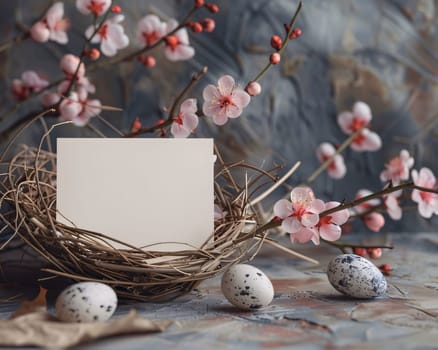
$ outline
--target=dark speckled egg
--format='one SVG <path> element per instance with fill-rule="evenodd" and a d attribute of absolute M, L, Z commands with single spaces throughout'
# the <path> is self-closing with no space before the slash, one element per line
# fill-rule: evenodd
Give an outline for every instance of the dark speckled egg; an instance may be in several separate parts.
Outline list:
<path fill-rule="evenodd" d="M 335 289 L 344 294 L 356 298 L 371 298 L 383 295 L 387 289 L 387 283 L 384 276 L 374 264 L 364 258 L 354 254 L 344 254 L 338 256 L 331 260 L 328 266 L 327 275 L 330 282 Z"/>
<path fill-rule="evenodd" d="M 111 287 L 102 283 L 92 282 L 80 282 L 72 285 L 65 289 L 58 297 L 55 305 L 56 315 L 58 319 L 67 322 L 76 322 L 80 323 L 87 322 L 106 321 L 112 316 L 117 306 L 117 295 Z"/>
<path fill-rule="evenodd" d="M 250 265 L 244 264 L 238 264 L 233 266 L 224 273 L 222 280 L 222 291 L 227 300 L 235 306 L 244 310 L 255 310 L 269 305 L 273 298 L 274 294 L 274 289 L 272 284 L 268 277 L 260 270 Z"/>

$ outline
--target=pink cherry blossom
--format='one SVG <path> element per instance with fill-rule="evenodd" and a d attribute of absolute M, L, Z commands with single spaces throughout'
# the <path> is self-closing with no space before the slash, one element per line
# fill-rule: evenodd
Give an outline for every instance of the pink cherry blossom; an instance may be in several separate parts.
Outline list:
<path fill-rule="evenodd" d="M 380 175 L 380 179 L 383 181 L 391 181 L 394 186 L 400 184 L 400 180 L 405 180 L 409 179 L 409 171 L 412 167 L 414 163 L 414 158 L 410 157 L 409 152 L 403 149 L 398 157 L 394 157 L 385 165 L 386 169 Z"/>
<path fill-rule="evenodd" d="M 108 9 L 111 3 L 111 0 L 76 0 L 76 6 L 77 8 L 82 14 L 87 15 L 91 13 L 92 14 L 96 16 L 99 16 L 105 13 Z"/>
<path fill-rule="evenodd" d="M 70 26 L 69 20 L 64 17 L 64 4 L 61 2 L 55 2 L 49 9 L 46 14 L 45 18 L 41 21 L 36 22 L 30 29 L 30 34 L 32 38 L 36 41 L 41 42 L 45 42 L 51 40 L 57 42 L 61 44 L 66 44 L 68 41 L 68 37 L 66 31 Z"/>
<path fill-rule="evenodd" d="M 297 242 L 304 243 L 311 240 L 315 241 L 319 241 L 319 237 L 315 238 L 318 233 L 315 227 L 319 221 L 319 213 L 323 211 L 325 207 L 324 202 L 318 199 L 315 199 L 312 191 L 307 188 L 301 187 L 297 187 L 292 190 L 291 195 L 291 201 L 284 199 L 282 199 L 276 202 L 273 209 L 275 215 L 283 220 L 281 226 L 283 230 L 289 233 L 292 243 Z"/>
<path fill-rule="evenodd" d="M 181 28 L 173 34 L 166 36 L 165 41 L 165 47 L 164 51 L 167 58 L 171 61 L 176 61 L 185 60 L 189 59 L 193 57 L 195 53 L 195 49 L 189 45 L 189 38 L 188 33 L 186 28 Z M 178 22 L 174 19 L 169 19 L 167 23 L 166 33 L 170 33 L 178 27 Z"/>
<path fill-rule="evenodd" d="M 354 104 L 352 112 L 348 111 L 342 112 L 338 117 L 338 123 L 341 129 L 347 134 L 352 134 L 361 128 L 369 125 L 372 118 L 371 109 L 366 103 L 358 101 Z M 382 142 L 378 134 L 365 127 L 355 138 L 351 144 L 351 148 L 356 151 L 375 151 L 381 148 Z"/>
<path fill-rule="evenodd" d="M 362 219 L 365 224 L 370 230 L 375 232 L 379 232 L 382 227 L 384 226 L 385 222 L 385 220 L 382 214 L 376 212 L 372 212 L 364 216 Z"/>
<path fill-rule="evenodd" d="M 176 138 L 184 138 L 189 136 L 196 128 L 198 124 L 198 116 L 196 115 L 197 107 L 197 102 L 195 98 L 185 100 L 181 105 L 179 115 L 175 119 L 171 126 L 171 131 L 172 135 Z"/>
<path fill-rule="evenodd" d="M 128 36 L 124 32 L 124 28 L 120 24 L 124 19 L 124 15 L 117 15 L 109 19 L 104 22 L 96 34 L 91 40 L 92 43 L 100 43 L 101 45 L 100 49 L 104 55 L 109 56 L 114 56 L 117 52 L 117 51 L 126 47 L 129 45 L 129 40 Z M 85 34 L 87 38 L 91 37 L 95 30 L 95 26 L 91 26 L 87 29 Z"/>
<path fill-rule="evenodd" d="M 24 71 L 21 76 L 21 79 L 14 79 L 12 83 L 12 91 L 15 97 L 20 100 L 26 99 L 29 95 L 29 94 L 33 92 L 37 92 L 49 85 L 49 82 L 43 79 L 35 72 L 30 70 L 28 71 Z"/>
<path fill-rule="evenodd" d="M 418 203 L 418 210 L 420 215 L 425 218 L 430 218 L 434 214 L 438 215 L 438 194 L 431 192 L 421 191 L 417 189 L 414 189 L 411 194 L 411 197 L 414 202 Z M 412 178 L 415 185 L 420 187 L 437 190 L 438 185 L 437 181 L 433 173 L 429 168 L 422 167 L 419 172 L 416 170 L 412 170 Z"/>
<path fill-rule="evenodd" d="M 399 204 L 399 199 L 397 198 L 401 195 L 402 191 L 397 191 L 392 193 L 391 193 L 383 197 L 383 202 L 385 206 L 388 215 L 394 220 L 400 220 L 402 216 L 402 210 Z"/>
<path fill-rule="evenodd" d="M 84 89 L 79 89 L 76 91 L 71 93 L 70 96 L 62 101 L 59 108 L 60 112 L 60 121 L 71 121 L 77 126 L 85 126 L 88 122 L 90 118 L 100 113 L 101 109 L 101 105 L 100 101 L 95 99 L 91 100 L 88 99 L 88 92 Z"/>
<path fill-rule="evenodd" d="M 375 198 L 362 203 L 354 207 L 354 210 L 359 214 L 363 214 L 362 219 L 366 226 L 372 231 L 377 232 L 384 226 L 385 220 L 382 214 L 375 212 L 368 212 L 376 207 L 380 205 L 380 199 Z M 363 189 L 357 192 L 355 199 L 359 199 L 365 197 L 372 194 L 372 192 L 365 189 Z"/>
<path fill-rule="evenodd" d="M 166 34 L 167 30 L 167 24 L 159 19 L 159 17 L 155 15 L 147 15 L 141 19 L 138 23 L 137 28 L 137 37 L 140 42 L 145 46 L 149 46 L 154 44 Z"/>
<path fill-rule="evenodd" d="M 209 117 L 212 117 L 215 124 L 222 125 L 228 121 L 228 118 L 238 118 L 242 113 L 243 108 L 249 104 L 250 100 L 250 95 L 240 88 L 235 86 L 235 81 L 230 75 L 224 75 L 218 81 L 218 86 L 211 85 L 211 84 L 204 88 L 203 93 L 204 102 L 203 105 L 203 114 Z"/>
<path fill-rule="evenodd" d="M 335 155 L 336 149 L 330 143 L 324 142 L 317 149 L 317 157 L 322 164 L 334 155 L 333 159 L 328 166 L 327 171 L 329 176 L 335 179 L 340 179 L 344 177 L 346 173 L 346 167 L 342 155 L 338 154 Z"/>
<path fill-rule="evenodd" d="M 62 57 L 61 62 L 60 64 L 61 68 L 68 79 L 72 79 L 77 69 L 80 62 L 80 58 L 72 54 L 67 54 Z M 79 68 L 77 72 L 77 78 L 79 79 L 85 75 L 85 67 L 84 63 L 81 63 Z"/>
<path fill-rule="evenodd" d="M 342 231 L 341 227 L 348 219 L 350 215 L 348 209 L 344 209 L 319 218 L 319 221 L 315 228 L 318 230 L 318 235 L 315 235 L 313 241 L 315 244 L 319 244 L 319 237 L 320 237 L 328 241 L 333 241 L 337 240 L 341 237 Z M 338 202 L 333 201 L 325 203 L 324 211 L 334 208 L 341 204 Z"/>

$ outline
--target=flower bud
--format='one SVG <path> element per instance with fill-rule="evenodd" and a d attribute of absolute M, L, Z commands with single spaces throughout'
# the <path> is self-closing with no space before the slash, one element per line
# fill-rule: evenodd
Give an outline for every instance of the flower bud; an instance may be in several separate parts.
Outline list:
<path fill-rule="evenodd" d="M 149 68 L 156 66 L 156 60 L 153 56 L 147 55 L 139 55 L 138 58 L 139 61 L 145 66 Z"/>
<path fill-rule="evenodd" d="M 277 35 L 273 35 L 271 38 L 271 47 L 277 50 L 280 50 L 282 46 L 282 39 Z"/>
<path fill-rule="evenodd" d="M 218 5 L 217 5 L 213 3 L 207 3 L 204 5 L 211 13 L 215 13 L 219 12 L 219 8 Z"/>
<path fill-rule="evenodd" d="M 355 247 L 354 249 L 353 247 L 353 253 L 359 256 L 364 257 L 367 255 L 367 250 L 364 248 L 359 247 Z"/>
<path fill-rule="evenodd" d="M 302 30 L 298 28 L 295 28 L 292 32 L 289 37 L 291 40 L 295 39 L 301 36 L 302 34 Z"/>
<path fill-rule="evenodd" d="M 46 25 L 42 22 L 40 21 L 38 22 L 37 22 L 31 27 L 30 32 L 32 39 L 38 42 L 46 42 L 49 40 L 50 32 Z"/>
<path fill-rule="evenodd" d="M 100 55 L 100 51 L 98 49 L 94 48 L 85 52 L 85 54 L 89 59 L 94 61 L 95 60 L 99 59 Z"/>
<path fill-rule="evenodd" d="M 251 96 L 256 96 L 260 94 L 262 90 L 261 86 L 258 82 L 252 81 L 253 82 L 249 82 L 245 89 L 246 92 Z"/>
<path fill-rule="evenodd" d="M 377 259 L 381 257 L 382 255 L 382 249 L 380 248 L 369 248 L 368 250 L 367 248 L 368 255 L 369 253 L 370 258 L 375 259 Z"/>
<path fill-rule="evenodd" d="M 281 58 L 280 54 L 276 52 L 270 55 L 270 63 L 274 65 L 278 64 L 280 62 Z"/>
<path fill-rule="evenodd" d="M 187 24 L 192 31 L 196 33 L 199 33 L 203 31 L 203 27 L 200 22 L 190 22 Z"/>
<path fill-rule="evenodd" d="M 117 14 L 122 12 L 122 8 L 120 6 L 116 5 L 114 6 L 112 6 L 111 11 L 112 12 Z"/>
<path fill-rule="evenodd" d="M 204 6 L 205 2 L 204 0 L 196 0 L 194 1 L 195 5 L 194 3 L 195 8 L 199 8 Z"/>
<path fill-rule="evenodd" d="M 213 32 L 215 28 L 215 22 L 214 20 L 210 18 L 205 18 L 201 23 L 202 26 L 204 31 L 207 32 Z"/>
<path fill-rule="evenodd" d="M 141 129 L 142 125 L 142 124 L 139 117 L 137 115 L 131 125 L 130 130 L 131 133 L 135 133 L 139 131 Z"/>

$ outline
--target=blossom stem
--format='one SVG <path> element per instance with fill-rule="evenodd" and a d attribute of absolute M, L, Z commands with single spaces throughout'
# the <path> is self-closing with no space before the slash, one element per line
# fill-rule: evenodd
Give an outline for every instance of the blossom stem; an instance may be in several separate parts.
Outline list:
<path fill-rule="evenodd" d="M 425 192 L 438 193 L 437 189 L 426 188 L 416 185 L 412 182 L 408 182 L 395 186 L 391 186 L 384 189 L 378 192 L 373 193 L 369 195 L 359 198 L 348 203 L 344 203 L 320 213 L 319 216 L 323 217 L 338 211 L 351 208 L 356 206 L 360 204 L 371 200 L 377 198 L 381 197 L 386 194 L 387 194 L 401 190 L 408 189 L 416 189 Z"/>
<path fill-rule="evenodd" d="M 328 168 L 334 159 L 336 155 L 340 154 L 341 152 L 347 148 L 362 131 L 363 130 L 365 126 L 363 126 L 357 130 L 352 134 L 337 148 L 335 152 L 314 171 L 301 185 L 301 186 L 306 185 L 308 185 L 314 181 L 322 172 Z"/>
<path fill-rule="evenodd" d="M 187 22 L 192 16 L 199 8 L 193 7 L 190 11 L 184 18 L 181 22 L 175 29 L 171 31 L 151 45 L 146 46 L 136 51 L 126 54 L 128 55 L 118 57 L 90 66 L 88 69 L 90 71 L 106 66 L 129 61 L 142 54 L 146 52 L 151 50 L 159 45 L 164 42 L 165 38 L 172 35 L 182 28 L 186 26 Z"/>
<path fill-rule="evenodd" d="M 168 117 L 162 124 L 158 124 L 148 127 L 142 128 L 135 132 L 131 132 L 123 136 L 128 138 L 137 136 L 141 134 L 153 132 L 156 130 L 164 128 L 172 124 L 173 123 L 174 113 L 181 101 L 185 96 L 202 77 L 207 73 L 208 69 L 205 65 L 199 72 L 193 75 L 190 81 L 186 86 L 176 98 L 171 107 L 169 111 Z"/>
<path fill-rule="evenodd" d="M 346 252 L 345 248 L 358 248 L 373 249 L 378 248 L 387 249 L 391 249 L 395 248 L 391 245 L 375 245 L 377 244 L 371 245 L 356 243 L 352 243 L 337 241 L 328 241 L 321 238 L 320 240 L 326 243 L 335 247 L 339 248 L 341 251 Z"/>
<path fill-rule="evenodd" d="M 1 45 L 0 46 L 0 53 L 1 53 L 7 50 L 11 47 L 25 40 L 30 37 L 30 32 L 26 31 L 28 32 L 23 33 L 7 42 L 6 42 Z"/>
<path fill-rule="evenodd" d="M 284 51 L 287 46 L 290 39 L 291 38 L 289 38 L 293 31 L 296 20 L 302 8 L 302 2 L 299 2 L 298 6 L 292 19 L 289 25 L 289 31 L 287 32 L 282 45 L 278 52 L 280 54 Z M 262 76 L 271 68 L 273 64 L 270 61 L 259 74 L 252 81 L 256 82 L 261 79 Z"/>
<path fill-rule="evenodd" d="M 85 53 L 89 46 L 92 40 L 100 30 L 111 12 L 111 8 L 112 6 L 113 0 L 110 0 L 110 4 L 101 21 L 97 26 L 95 25 L 96 21 L 96 16 L 94 16 L 93 21 L 95 30 L 93 32 L 90 37 L 85 40 L 81 51 L 79 57 L 79 61 L 75 71 L 71 80 L 64 95 L 68 97 L 77 79 L 77 78 L 80 68 L 83 63 L 85 55 Z M 61 102 L 61 100 L 58 104 L 58 106 Z"/>

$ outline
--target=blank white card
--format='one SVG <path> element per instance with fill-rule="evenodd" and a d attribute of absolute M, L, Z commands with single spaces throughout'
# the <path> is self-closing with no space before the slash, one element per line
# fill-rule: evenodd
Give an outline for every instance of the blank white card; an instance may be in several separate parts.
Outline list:
<path fill-rule="evenodd" d="M 214 228 L 213 157 L 213 139 L 130 139 L 58 138 L 57 146 L 57 220 L 67 225 L 102 233 L 140 248 L 148 245 L 166 242 L 177 242 L 185 244 L 169 243 L 148 247 L 147 250 L 172 251 L 190 249 L 187 244 L 199 248 L 211 234 Z"/>

